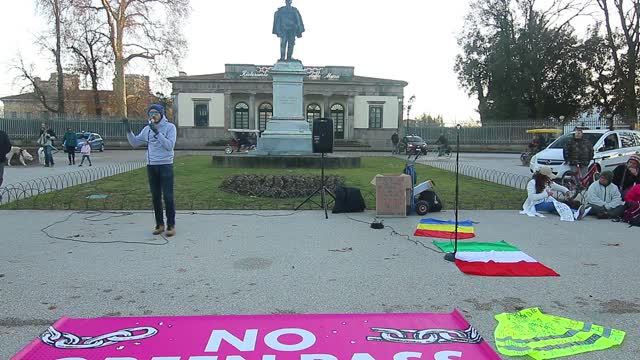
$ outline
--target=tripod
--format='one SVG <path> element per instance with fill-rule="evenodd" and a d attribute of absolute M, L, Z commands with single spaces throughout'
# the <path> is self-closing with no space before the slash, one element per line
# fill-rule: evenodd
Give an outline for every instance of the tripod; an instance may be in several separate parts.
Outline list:
<path fill-rule="evenodd" d="M 294 209 L 297 211 L 304 205 L 308 202 L 312 202 L 317 205 L 324 209 L 325 215 L 325 219 L 328 219 L 328 206 L 329 202 L 327 196 L 331 197 L 335 202 L 335 196 L 325 185 L 325 175 L 324 177 L 325 163 L 324 161 L 325 157 L 324 151 L 321 155 L 321 183 L 320 187 L 299 205 Z M 313 199 L 319 193 L 321 197 L 321 204 L 316 203 Z"/>

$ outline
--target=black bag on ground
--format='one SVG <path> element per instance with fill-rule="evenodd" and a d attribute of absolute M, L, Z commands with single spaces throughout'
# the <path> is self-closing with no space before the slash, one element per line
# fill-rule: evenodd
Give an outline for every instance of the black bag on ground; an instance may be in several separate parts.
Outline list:
<path fill-rule="evenodd" d="M 421 193 L 418 200 L 422 200 L 426 201 L 429 205 L 429 212 L 440 212 L 443 208 L 443 203 L 435 192 L 431 190 L 429 190 Z"/>
<path fill-rule="evenodd" d="M 360 189 L 356 188 L 341 187 L 337 187 L 335 191 L 335 203 L 331 213 L 340 213 L 359 212 L 363 212 L 366 208 L 364 200 L 362 195 Z"/>

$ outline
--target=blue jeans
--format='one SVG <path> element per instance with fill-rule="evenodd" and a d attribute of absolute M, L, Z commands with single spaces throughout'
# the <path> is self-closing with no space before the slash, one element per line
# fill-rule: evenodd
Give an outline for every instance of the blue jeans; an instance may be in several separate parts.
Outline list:
<path fill-rule="evenodd" d="M 555 208 L 554 203 L 549 201 L 550 202 L 543 202 L 535 205 L 535 208 L 537 212 L 543 211 L 551 213 L 557 213 L 556 209 Z"/>
<path fill-rule="evenodd" d="M 165 225 L 163 214 L 162 197 L 163 195 L 166 209 L 167 225 L 170 226 L 175 226 L 175 213 L 176 215 L 174 196 L 174 176 L 173 167 L 172 163 L 167 165 L 148 165 L 147 168 L 149 184 L 152 197 L 152 201 L 155 215 L 156 225 Z"/>
<path fill-rule="evenodd" d="M 43 147 L 43 148 L 45 156 L 45 166 L 55 165 L 54 164 L 54 162 L 52 152 L 53 147 L 49 145 L 47 145 Z"/>

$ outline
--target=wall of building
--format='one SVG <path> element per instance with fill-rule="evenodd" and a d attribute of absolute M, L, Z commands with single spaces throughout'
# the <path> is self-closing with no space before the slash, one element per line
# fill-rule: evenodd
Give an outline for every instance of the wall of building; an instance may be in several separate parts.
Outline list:
<path fill-rule="evenodd" d="M 369 107 L 373 103 L 383 103 L 383 129 L 398 129 L 398 118 L 399 104 L 398 97 L 392 96 L 355 96 L 355 111 L 354 125 L 355 129 L 369 129 Z"/>
<path fill-rule="evenodd" d="M 195 104 L 201 102 L 208 102 L 209 106 L 209 127 L 224 127 L 225 114 L 224 113 L 225 108 L 224 101 L 224 94 L 216 93 L 181 93 L 177 95 L 178 108 L 177 106 L 178 114 L 176 118 L 179 127 L 195 127 Z"/>

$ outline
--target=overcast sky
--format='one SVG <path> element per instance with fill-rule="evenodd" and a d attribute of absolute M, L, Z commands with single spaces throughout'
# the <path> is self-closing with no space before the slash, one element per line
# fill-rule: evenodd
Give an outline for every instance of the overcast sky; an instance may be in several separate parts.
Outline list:
<path fill-rule="evenodd" d="M 297 42 L 294 56 L 309 66 L 337 65 L 354 66 L 356 75 L 404 80 L 410 83 L 405 92 L 406 97 L 416 95 L 412 116 L 424 112 L 444 115 L 448 122 L 463 121 L 476 116 L 476 101 L 469 99 L 465 92 L 458 88 L 457 78 L 453 70 L 455 56 L 458 52 L 456 37 L 463 24 L 463 18 L 468 8 L 468 0 L 430 1 L 419 0 L 367 1 L 345 0 L 294 0 L 292 4 L 300 10 L 307 30 Z M 189 43 L 189 51 L 180 68 L 191 75 L 224 72 L 224 63 L 273 64 L 279 56 L 279 40 L 271 33 L 274 12 L 285 0 L 191 0 L 192 13 L 184 30 Z M 39 51 L 33 44 L 34 36 L 46 23 L 36 15 L 32 0 L 0 0 L 0 96 L 18 93 L 21 88 L 12 83 L 16 73 L 8 72 L 8 66 L 19 52 L 25 59 L 36 63 L 39 75 L 46 80 L 54 68 L 51 57 Z"/>

